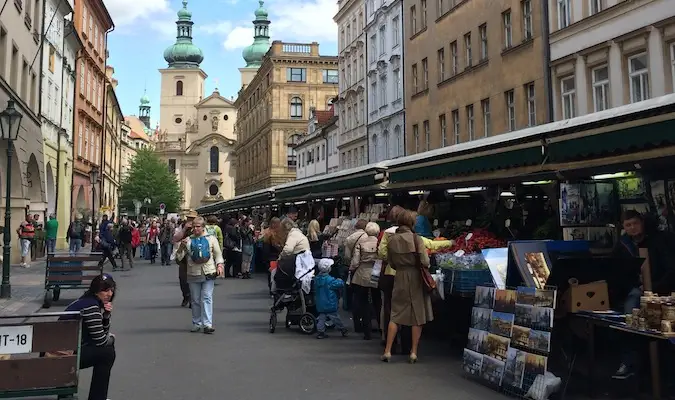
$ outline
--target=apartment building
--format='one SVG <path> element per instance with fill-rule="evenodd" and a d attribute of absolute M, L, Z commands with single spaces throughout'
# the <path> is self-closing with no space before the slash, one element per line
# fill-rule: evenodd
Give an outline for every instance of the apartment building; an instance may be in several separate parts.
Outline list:
<path fill-rule="evenodd" d="M 327 110 L 317 110 L 311 107 L 306 136 L 305 135 L 294 148 L 298 158 L 298 165 L 296 171 L 296 179 L 301 179 L 328 173 L 330 171 L 329 160 L 329 141 L 335 140 L 330 136 L 334 133 L 328 127 L 334 127 L 337 117 L 335 116 L 334 105 Z"/>
<path fill-rule="evenodd" d="M 367 60 L 365 34 L 366 21 L 365 16 L 366 11 L 365 0 L 340 0 L 338 4 L 338 12 L 333 19 L 337 23 L 339 33 L 338 44 L 339 80 L 337 75 L 333 78 L 339 87 L 339 95 L 336 102 L 337 114 L 340 119 L 337 149 L 340 156 L 339 169 L 345 169 L 368 164 L 367 117 L 367 90 L 365 82 L 367 67 Z"/>
<path fill-rule="evenodd" d="M 462 143 L 547 122 L 547 93 L 550 89 L 545 78 L 544 44 L 541 27 L 542 3 L 530 0 L 508 0 L 497 2 L 486 0 L 404 0 L 405 42 L 404 46 L 406 113 L 406 154 L 413 154 L 450 145 Z"/>
<path fill-rule="evenodd" d="M 96 216 L 101 202 L 102 180 L 92 189 L 88 172 L 94 167 L 101 172 L 103 155 L 102 149 L 105 122 L 106 72 L 107 46 L 107 34 L 114 26 L 103 0 L 80 0 L 75 4 L 73 21 L 75 28 L 83 43 L 82 49 L 78 52 L 77 59 L 75 110 L 74 157 L 72 191 L 72 215 L 78 214 Z"/>
<path fill-rule="evenodd" d="M 367 18 L 366 35 L 368 39 L 367 53 L 368 107 L 368 123 L 367 130 L 369 154 L 369 161 L 372 163 L 398 157 L 404 155 L 404 134 L 403 67 L 403 0 L 368 0 L 367 7 Z"/>
<path fill-rule="evenodd" d="M 571 118 L 671 93 L 675 90 L 675 3 L 671 0 L 591 0 L 587 1 L 549 0 L 550 14 L 549 20 L 554 112 L 556 120 Z"/>
<path fill-rule="evenodd" d="M 107 65 L 106 69 L 105 108 L 106 106 L 105 118 L 105 134 L 103 138 L 103 157 L 101 174 L 102 184 L 101 212 L 118 215 L 119 207 L 119 190 L 121 183 L 121 146 L 122 126 L 124 123 L 124 117 L 116 93 L 116 89 L 118 85 L 118 80 L 113 77 L 114 71 L 113 67 Z"/>
<path fill-rule="evenodd" d="M 27 209 L 43 214 L 46 208 L 44 162 L 40 115 L 40 76 L 41 72 L 40 41 L 43 23 L 43 4 L 41 0 L 10 0 L 1 7 L 0 22 L 0 111 L 5 110 L 9 102 L 13 100 L 15 109 L 23 115 L 18 138 L 13 144 L 13 152 L 11 161 L 12 169 L 9 179 L 11 183 L 11 206 L 12 224 L 10 231 L 14 231 L 23 220 Z M 4 173 L 0 174 L 0 183 L 4 189 L 8 183 L 7 164 L 7 141 L 0 140 L 0 168 Z M 19 251 L 12 251 L 12 264 L 18 259 Z M 5 192 L 3 191 L 0 211 L 4 213 Z"/>

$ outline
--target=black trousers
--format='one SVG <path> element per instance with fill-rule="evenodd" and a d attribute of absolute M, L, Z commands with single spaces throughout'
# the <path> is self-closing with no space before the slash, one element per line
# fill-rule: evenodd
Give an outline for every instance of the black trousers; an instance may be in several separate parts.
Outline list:
<path fill-rule="evenodd" d="M 189 301 L 191 299 L 189 286 L 187 280 L 187 262 L 180 262 L 178 270 L 179 272 L 179 279 L 180 287 L 184 301 Z"/>
<path fill-rule="evenodd" d="M 226 257 L 225 264 L 225 272 L 224 277 L 235 277 L 239 273 L 241 273 L 242 253 L 231 250 L 227 250 L 225 256 Z"/>
<path fill-rule="evenodd" d="M 80 368 L 83 369 L 92 367 L 93 370 L 88 399 L 89 400 L 106 400 L 107 398 L 111 372 L 116 356 L 114 344 L 107 346 L 82 346 L 80 352 Z"/>
<path fill-rule="evenodd" d="M 379 311 L 381 308 L 381 297 L 380 292 L 377 288 L 365 287 L 352 284 L 353 301 L 352 305 L 355 328 L 355 331 L 362 331 L 367 339 L 371 337 L 373 312 L 377 313 L 375 316 L 379 323 Z"/>
<path fill-rule="evenodd" d="M 165 242 L 161 244 L 160 251 L 161 262 L 164 266 L 164 264 L 168 265 L 170 262 L 172 247 L 170 242 Z"/>
<path fill-rule="evenodd" d="M 99 267 L 103 265 L 104 264 L 106 259 L 110 260 L 111 266 L 112 264 L 113 269 L 117 269 L 117 266 L 116 261 L 112 253 L 112 249 L 108 247 L 109 248 L 102 248 L 102 257 L 100 261 L 99 262 Z"/>

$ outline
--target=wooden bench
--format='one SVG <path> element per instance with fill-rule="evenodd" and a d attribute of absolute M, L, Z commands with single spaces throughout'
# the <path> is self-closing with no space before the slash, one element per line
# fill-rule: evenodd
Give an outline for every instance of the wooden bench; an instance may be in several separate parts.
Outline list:
<path fill-rule="evenodd" d="M 45 291 L 43 307 L 47 308 L 51 307 L 53 301 L 59 301 L 62 289 L 88 289 L 92 279 L 97 276 L 103 273 L 103 266 L 98 265 L 102 257 L 102 253 L 95 253 L 71 256 L 66 253 L 49 253 L 47 259 L 45 273 Z"/>
<path fill-rule="evenodd" d="M 62 312 L 58 313 L 46 313 L 23 316 L 0 316 L 0 379 L 0 398 L 9 398 L 43 396 L 75 396 L 78 390 L 79 361 L 81 330 L 81 316 L 79 312 Z M 67 315 L 68 320 L 59 320 L 59 318 Z"/>

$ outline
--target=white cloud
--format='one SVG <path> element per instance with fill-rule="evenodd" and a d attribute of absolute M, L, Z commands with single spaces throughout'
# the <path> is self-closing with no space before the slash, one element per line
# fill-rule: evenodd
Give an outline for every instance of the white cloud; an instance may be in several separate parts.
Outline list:
<path fill-rule="evenodd" d="M 103 0 L 116 26 L 120 27 L 131 24 L 141 19 L 146 19 L 157 15 L 169 11 L 169 5 L 167 0 Z"/>
<path fill-rule="evenodd" d="M 213 35 L 214 34 L 223 35 L 227 35 L 231 33 L 233 28 L 233 23 L 230 21 L 222 21 L 216 23 L 204 25 L 198 25 L 197 28 L 198 31 Z"/>
<path fill-rule="evenodd" d="M 232 29 L 227 36 L 226 40 L 223 44 L 226 50 L 233 50 L 246 47 L 252 43 L 253 33 L 253 28 L 245 27 L 241 27 L 239 26 Z"/>

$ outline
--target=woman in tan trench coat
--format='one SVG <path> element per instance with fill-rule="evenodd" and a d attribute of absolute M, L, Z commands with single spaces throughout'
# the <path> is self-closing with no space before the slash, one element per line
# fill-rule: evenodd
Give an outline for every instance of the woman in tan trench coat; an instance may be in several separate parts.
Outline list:
<path fill-rule="evenodd" d="M 427 269 L 430 262 L 422 239 L 414 233 L 415 216 L 411 211 L 405 211 L 400 214 L 397 221 L 398 229 L 389 239 L 388 244 L 387 260 L 389 265 L 396 270 L 391 309 L 391 319 L 387 328 L 388 330 L 386 347 L 381 359 L 387 363 L 391 358 L 391 350 L 399 325 L 412 326 L 412 343 L 409 361 L 414 364 L 417 360 L 417 351 L 423 325 L 433 320 L 433 314 L 431 300 L 426 292 L 415 254 L 417 248 L 421 264 Z"/>

